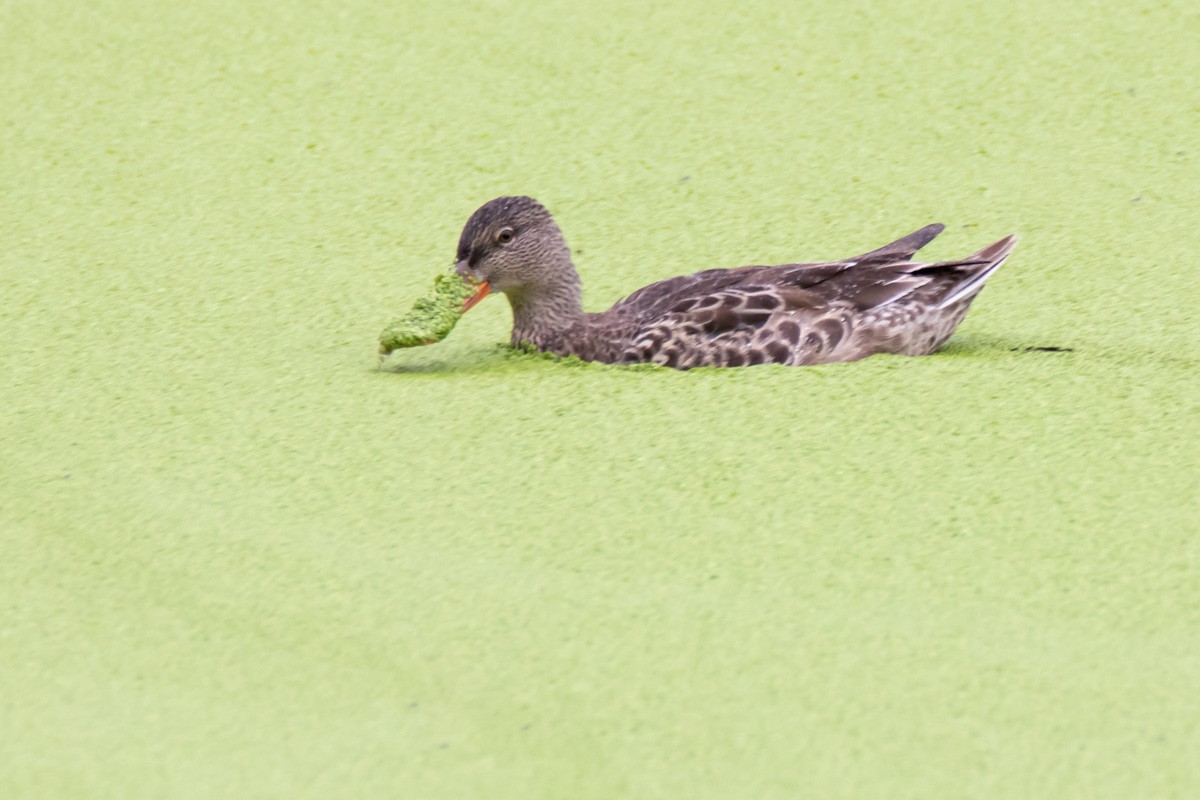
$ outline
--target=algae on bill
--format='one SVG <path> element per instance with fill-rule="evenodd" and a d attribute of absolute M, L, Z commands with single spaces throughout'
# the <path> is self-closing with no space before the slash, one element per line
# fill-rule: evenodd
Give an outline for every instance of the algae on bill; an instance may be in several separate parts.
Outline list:
<path fill-rule="evenodd" d="M 436 343 L 447 336 L 464 312 L 464 304 L 477 290 L 477 286 L 459 275 L 452 269 L 436 277 L 432 292 L 416 301 L 410 311 L 387 326 L 380 336 L 380 355 L 386 355 L 397 349 L 412 347 Z"/>

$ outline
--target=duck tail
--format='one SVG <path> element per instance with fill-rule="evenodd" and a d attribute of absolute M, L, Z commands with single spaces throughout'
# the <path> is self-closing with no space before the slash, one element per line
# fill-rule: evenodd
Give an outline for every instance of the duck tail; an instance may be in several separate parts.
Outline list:
<path fill-rule="evenodd" d="M 859 262 L 864 261 L 885 259 L 899 261 L 906 261 L 911 259 L 915 253 L 925 246 L 940 234 L 944 229 L 944 224 L 935 223 L 926 226 L 910 234 L 881 247 L 850 260 Z"/>
<path fill-rule="evenodd" d="M 981 268 L 970 272 L 961 282 L 954 285 L 949 293 L 938 302 L 937 308 L 945 308 L 966 297 L 970 297 L 980 291 L 984 283 L 1003 263 L 1011 253 L 1018 241 L 1016 235 L 1010 235 L 986 247 L 959 263 L 963 266 L 977 266 Z"/>

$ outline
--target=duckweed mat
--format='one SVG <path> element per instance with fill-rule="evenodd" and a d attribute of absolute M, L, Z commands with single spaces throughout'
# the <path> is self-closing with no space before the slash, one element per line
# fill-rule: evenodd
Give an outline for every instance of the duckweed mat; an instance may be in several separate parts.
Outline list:
<path fill-rule="evenodd" d="M 1200 345 L 1197 211 L 1200 207 L 1200 17 L 1193 2 L 911 0 L 813 4 L 430 2 L 263 3 L 16 0 L 0 7 L 0 536 L 0 796 L 7 798 L 269 797 L 708 798 L 1182 798 L 1200 795 Z M 492 297 L 466 316 L 446 342 L 376 361 L 377 335 L 451 263 L 460 226 L 489 197 L 530 193 L 551 207 L 575 251 L 589 308 L 600 308 L 650 280 L 707 267 L 849 257 L 936 220 L 949 226 L 926 255 L 961 257 L 1011 232 L 1023 238 L 943 354 L 813 368 L 674 371 L 581 365 L 507 350 L 508 308 Z"/>

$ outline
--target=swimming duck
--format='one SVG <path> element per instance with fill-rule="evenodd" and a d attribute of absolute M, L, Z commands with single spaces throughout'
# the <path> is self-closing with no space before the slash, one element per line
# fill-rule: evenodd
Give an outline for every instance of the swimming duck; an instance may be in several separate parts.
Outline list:
<path fill-rule="evenodd" d="M 857 360 L 876 353 L 926 355 L 940 348 L 963 319 L 972 301 L 1017 244 L 1011 235 L 962 260 L 916 264 L 911 257 L 944 229 L 934 223 L 869 253 L 836 262 L 710 269 L 649 284 L 599 314 L 582 311 L 581 282 L 561 231 L 546 208 L 530 197 L 500 197 L 481 206 L 467 221 L 458 243 L 456 271 L 479 286 L 464 304 L 464 313 L 491 292 L 505 293 L 513 313 L 512 344 L 591 361 L 628 364 L 648 362 L 679 369 L 767 364 L 804 365 Z"/>

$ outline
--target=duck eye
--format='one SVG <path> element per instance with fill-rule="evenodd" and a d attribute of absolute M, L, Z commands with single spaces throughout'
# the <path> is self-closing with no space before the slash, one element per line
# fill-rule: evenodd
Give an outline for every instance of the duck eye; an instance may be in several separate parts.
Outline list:
<path fill-rule="evenodd" d="M 514 231 L 510 228 L 504 228 L 499 231 L 496 238 L 497 242 L 502 244 L 510 242 L 514 236 Z"/>

